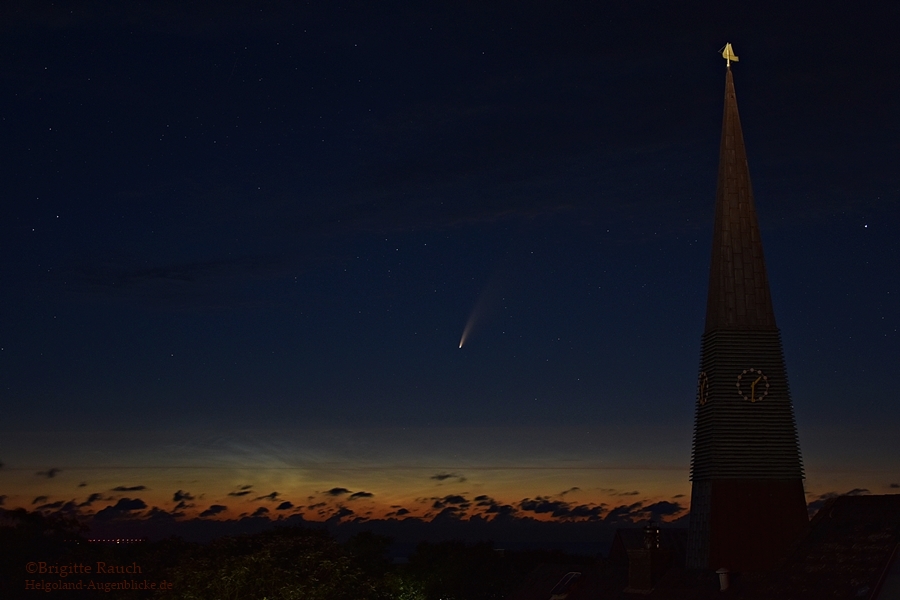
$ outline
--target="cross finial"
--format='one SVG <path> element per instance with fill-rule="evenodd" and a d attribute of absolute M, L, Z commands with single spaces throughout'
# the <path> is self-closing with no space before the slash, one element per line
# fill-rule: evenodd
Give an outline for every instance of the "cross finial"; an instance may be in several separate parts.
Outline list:
<path fill-rule="evenodd" d="M 734 54 L 733 49 L 730 43 L 726 43 L 726 44 L 721 50 L 722 57 L 726 59 L 727 63 L 727 68 L 730 69 L 730 65 L 731 61 L 737 62 L 740 59 Z"/>

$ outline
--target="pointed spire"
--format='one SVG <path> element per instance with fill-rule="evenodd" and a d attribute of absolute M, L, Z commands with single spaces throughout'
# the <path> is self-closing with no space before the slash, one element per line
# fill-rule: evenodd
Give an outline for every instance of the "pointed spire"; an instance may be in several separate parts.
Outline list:
<path fill-rule="evenodd" d="M 727 73 L 706 323 L 702 338 L 691 468 L 692 489 L 687 561 L 688 568 L 728 569 L 739 572 L 772 569 L 809 524 L 803 486 L 803 470 L 780 336 L 775 323 L 730 64 Z M 728 45 L 722 56 L 731 62 L 737 59 Z"/>
<path fill-rule="evenodd" d="M 732 73 L 729 66 L 726 72 L 725 105 L 723 119 L 716 202 L 716 211 L 705 330 L 775 330 L 776 326 L 755 210 L 746 154 L 736 99 Z"/>

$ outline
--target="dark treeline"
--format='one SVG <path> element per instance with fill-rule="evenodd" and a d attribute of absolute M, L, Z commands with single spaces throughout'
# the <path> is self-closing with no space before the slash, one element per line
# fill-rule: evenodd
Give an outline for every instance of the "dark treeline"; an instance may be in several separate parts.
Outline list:
<path fill-rule="evenodd" d="M 41 585 L 77 586 L 80 581 L 81 589 L 53 589 L 50 593 L 62 593 L 67 599 L 96 598 L 144 598 L 182 600 L 266 599 L 271 600 L 491 600 L 507 598 L 539 563 L 588 563 L 595 559 L 573 556 L 554 551 L 499 551 L 489 542 L 469 544 L 460 541 L 420 542 L 405 564 L 394 564 L 389 557 L 392 538 L 363 531 L 340 544 L 325 530 L 300 527 L 276 527 L 261 533 L 220 538 L 204 545 L 174 537 L 158 541 L 117 544 L 87 542 L 85 525 L 70 517 L 17 510 L 0 512 L 0 597 L 9 599 L 41 597 Z M 172 589 L 147 591 L 120 588 L 142 582 L 161 584 L 164 580 Z M 74 573 L 50 572 L 54 566 Z M 108 570 L 97 574 L 99 562 Z"/>

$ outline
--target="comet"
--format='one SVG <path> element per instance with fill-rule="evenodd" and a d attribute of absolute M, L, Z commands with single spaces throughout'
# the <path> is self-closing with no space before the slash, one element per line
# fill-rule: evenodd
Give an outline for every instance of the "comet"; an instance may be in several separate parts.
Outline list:
<path fill-rule="evenodd" d="M 459 342 L 459 349 L 461 349 L 471 336 L 476 325 L 486 313 L 490 312 L 490 308 L 494 306 L 500 298 L 501 284 L 499 280 L 495 277 L 484 289 L 478 299 L 466 323 Z"/>
<path fill-rule="evenodd" d="M 459 349 L 462 349 L 463 346 L 471 332 L 474 325 L 480 312 L 479 309 L 479 305 L 476 305 L 467 322 L 460 339 L 459 345 Z"/>

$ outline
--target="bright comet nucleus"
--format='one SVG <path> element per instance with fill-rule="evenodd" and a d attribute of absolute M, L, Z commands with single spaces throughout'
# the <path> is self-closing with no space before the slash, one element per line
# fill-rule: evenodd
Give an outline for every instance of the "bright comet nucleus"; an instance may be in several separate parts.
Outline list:
<path fill-rule="evenodd" d="M 459 344 L 459 348 L 462 348 L 471 330 L 475 319 L 474 313 L 470 318 L 462 334 Z"/>

